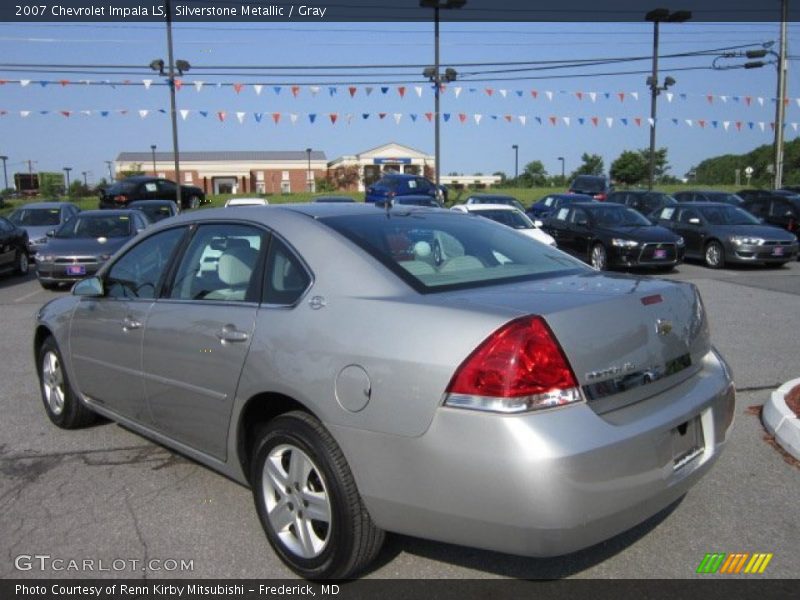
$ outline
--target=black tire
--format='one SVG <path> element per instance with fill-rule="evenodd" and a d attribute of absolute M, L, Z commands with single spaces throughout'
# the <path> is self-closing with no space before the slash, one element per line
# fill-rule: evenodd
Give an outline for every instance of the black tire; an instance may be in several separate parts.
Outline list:
<path fill-rule="evenodd" d="M 62 356 L 55 341 L 52 336 L 46 339 L 40 348 L 37 358 L 37 367 L 40 383 L 40 390 L 46 413 L 52 422 L 57 426 L 63 429 L 75 429 L 87 426 L 95 420 L 96 414 L 82 402 L 72 388 L 66 372 L 63 367 L 63 361 Z"/>
<path fill-rule="evenodd" d="M 330 434 L 316 418 L 300 410 L 279 416 L 264 426 L 256 439 L 251 467 L 251 479 L 257 512 L 271 546 L 287 566 L 307 579 L 331 579 L 348 578 L 359 572 L 376 557 L 386 536 L 372 521 L 361 499 L 351 472 L 342 452 Z M 291 466 L 310 465 L 304 481 L 292 481 Z M 309 518 L 310 512 L 303 513 L 309 506 L 308 499 L 312 499 L 320 519 Z M 272 524 L 270 514 L 275 521 L 287 521 L 280 531 Z M 305 528 L 305 543 L 297 532 Z M 269 464 L 272 475 L 264 477 Z"/>
<path fill-rule="evenodd" d="M 608 269 L 608 263 L 607 252 L 604 246 L 600 243 L 596 243 L 591 247 L 589 258 L 589 262 L 593 268 L 599 271 L 604 271 Z"/>
<path fill-rule="evenodd" d="M 17 250 L 15 261 L 14 266 L 15 264 L 14 270 L 17 275 L 21 275 L 23 276 L 28 274 L 30 266 L 30 260 L 27 252 L 23 250 Z"/>
<path fill-rule="evenodd" d="M 715 240 L 711 240 L 704 248 L 703 259 L 706 266 L 713 269 L 722 269 L 725 265 L 725 250 L 721 243 Z"/>
<path fill-rule="evenodd" d="M 49 290 L 51 291 L 55 290 L 59 288 L 59 284 L 57 283 L 43 282 L 40 280 L 40 284 L 45 290 Z"/>

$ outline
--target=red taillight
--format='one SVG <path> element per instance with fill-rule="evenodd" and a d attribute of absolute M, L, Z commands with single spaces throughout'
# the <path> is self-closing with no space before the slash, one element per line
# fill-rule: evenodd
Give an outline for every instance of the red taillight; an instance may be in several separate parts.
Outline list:
<path fill-rule="evenodd" d="M 594 194 L 594 198 L 599 201 L 604 201 L 607 199 L 607 195 L 604 193 Z"/>
<path fill-rule="evenodd" d="M 128 199 L 126 195 L 118 195 L 114 197 L 114 201 L 117 203 L 126 203 Z"/>
<path fill-rule="evenodd" d="M 518 412 L 570 403 L 581 399 L 576 379 L 563 352 L 550 329 L 541 317 L 531 316 L 511 321 L 490 335 L 458 368 L 447 389 L 448 396 L 447 405 L 500 412 Z"/>
<path fill-rule="evenodd" d="M 396 196 L 396 192 L 391 191 L 386 193 L 388 198 L 392 198 Z"/>

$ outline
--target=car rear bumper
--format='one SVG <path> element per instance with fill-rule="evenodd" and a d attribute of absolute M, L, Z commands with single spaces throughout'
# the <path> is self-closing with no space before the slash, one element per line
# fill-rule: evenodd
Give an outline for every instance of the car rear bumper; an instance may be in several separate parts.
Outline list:
<path fill-rule="evenodd" d="M 527 556 L 556 556 L 584 548 L 626 531 L 672 504 L 707 472 L 723 448 L 733 419 L 735 394 L 728 369 L 715 353 L 707 354 L 700 372 L 661 394 L 600 416 L 587 403 L 523 416 L 507 416 L 446 408 L 439 409 L 428 431 L 417 439 L 391 436 L 339 427 L 330 427 L 345 452 L 369 512 L 378 525 L 390 531 L 442 541 Z M 703 439 L 693 459 L 675 468 L 676 429 L 688 422 L 701 424 Z"/>

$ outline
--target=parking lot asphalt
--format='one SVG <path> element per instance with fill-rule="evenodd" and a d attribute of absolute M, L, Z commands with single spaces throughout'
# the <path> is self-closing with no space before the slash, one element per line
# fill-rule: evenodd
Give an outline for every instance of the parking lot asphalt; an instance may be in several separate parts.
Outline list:
<path fill-rule="evenodd" d="M 81 431 L 62 431 L 51 425 L 42 409 L 31 349 L 32 326 L 37 308 L 59 294 L 42 290 L 34 277 L 0 277 L 0 405 L 3 411 L 0 428 L 0 578 L 84 577 L 226 577 L 275 578 L 292 576 L 270 549 L 257 518 L 249 490 L 177 454 L 107 421 Z M 595 547 L 563 557 L 547 559 L 523 558 L 392 535 L 368 578 L 692 578 L 706 552 L 769 552 L 775 555 L 762 577 L 797 578 L 800 574 L 800 502 L 800 469 L 767 442 L 757 412 L 775 386 L 800 374 L 798 334 L 800 322 L 800 262 L 779 269 L 741 268 L 712 271 L 697 264 L 685 264 L 666 278 L 692 281 L 700 287 L 711 323 L 713 341 L 732 366 L 738 390 L 735 427 L 726 450 L 713 470 L 677 504 L 639 527 Z M 38 554 L 66 560 L 93 560 L 93 570 L 56 570 L 52 568 L 19 570 L 17 557 Z M 165 571 L 181 560 L 191 561 L 192 569 Z"/>

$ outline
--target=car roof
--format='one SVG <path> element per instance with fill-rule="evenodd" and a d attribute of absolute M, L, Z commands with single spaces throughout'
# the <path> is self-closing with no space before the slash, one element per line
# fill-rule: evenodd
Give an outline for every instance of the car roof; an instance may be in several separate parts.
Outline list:
<path fill-rule="evenodd" d="M 626 209 L 629 208 L 623 204 L 619 203 L 611 202 L 579 202 L 573 204 L 571 208 L 579 207 L 593 209 L 598 209 L 602 207 L 610 207 Z M 691 203 L 696 205 L 697 203 Z"/>
<path fill-rule="evenodd" d="M 493 204 L 488 203 L 484 204 L 466 204 L 458 205 L 464 207 L 466 211 L 472 212 L 476 212 L 494 210 L 515 211 L 519 211 L 519 209 L 513 206 L 506 204 Z"/>
<path fill-rule="evenodd" d="M 144 175 L 134 175 L 136 176 L 131 176 L 113 183 L 134 182 L 138 182 L 142 181 L 162 179 L 162 178 L 154 176 Z"/>
<path fill-rule="evenodd" d="M 131 209 L 96 209 L 94 210 L 90 210 L 82 211 L 77 215 L 81 217 L 88 216 L 114 216 L 129 215 L 135 211 Z"/>
<path fill-rule="evenodd" d="M 46 209 L 59 208 L 67 206 L 74 206 L 71 202 L 55 201 L 44 201 L 40 202 L 28 203 L 17 207 L 17 210 L 22 209 Z"/>
<path fill-rule="evenodd" d="M 518 199 L 513 196 L 506 194 L 484 193 L 474 193 L 469 195 L 470 198 L 509 198 L 515 200 Z"/>
<path fill-rule="evenodd" d="M 405 173 L 384 173 L 381 178 L 389 177 L 393 178 L 406 179 L 411 179 L 420 177 L 424 177 L 422 175 L 418 175 Z"/>
<path fill-rule="evenodd" d="M 737 208 L 730 204 L 722 202 L 678 202 L 676 206 L 689 208 L 696 207 L 726 207 Z"/>
<path fill-rule="evenodd" d="M 143 199 L 141 200 L 136 200 L 129 202 L 127 206 L 138 205 L 159 205 L 168 204 L 173 205 L 176 203 L 172 200 L 164 199 Z"/>

